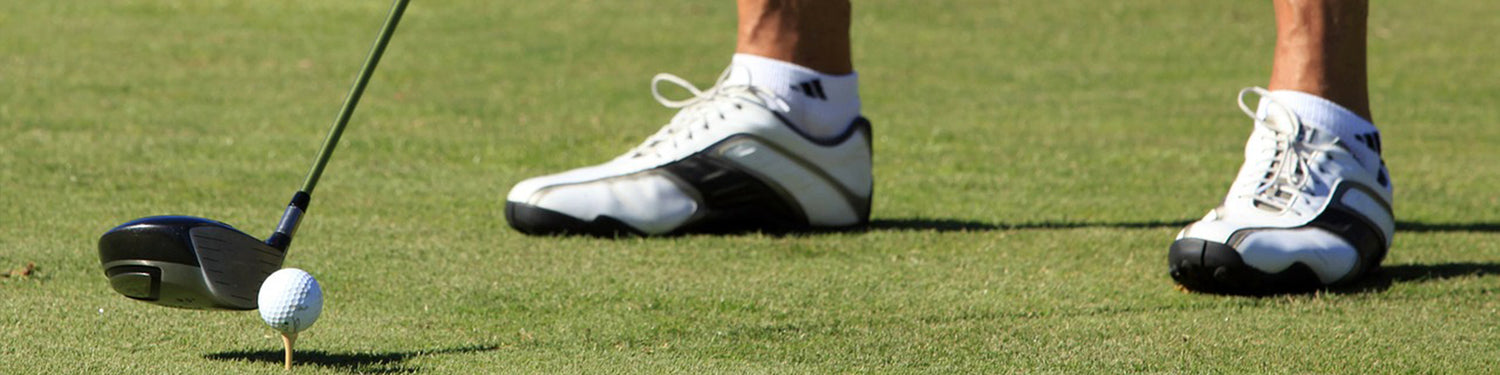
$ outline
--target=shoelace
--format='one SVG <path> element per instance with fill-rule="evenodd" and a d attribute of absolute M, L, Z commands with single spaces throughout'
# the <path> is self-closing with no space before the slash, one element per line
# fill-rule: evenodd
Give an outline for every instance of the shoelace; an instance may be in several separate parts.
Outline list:
<path fill-rule="evenodd" d="M 1294 203 L 1304 198 L 1312 184 L 1310 170 L 1316 166 L 1308 160 L 1315 158 L 1318 153 L 1336 149 L 1337 138 L 1328 143 L 1314 143 L 1307 141 L 1310 137 L 1303 137 L 1304 128 L 1299 117 L 1273 98 L 1267 90 L 1258 87 L 1244 88 L 1238 94 L 1239 108 L 1253 119 L 1256 127 L 1267 131 L 1274 136 L 1275 148 L 1269 156 L 1270 160 L 1265 176 L 1257 181 L 1257 185 L 1251 194 L 1253 201 L 1257 207 L 1267 208 L 1276 213 L 1286 212 Z M 1257 116 L 1255 111 L 1246 103 L 1246 95 L 1252 93 L 1259 97 L 1268 99 L 1278 109 L 1284 112 L 1291 121 L 1287 129 L 1280 129 L 1268 123 L 1269 115 L 1264 119 Z"/>
<path fill-rule="evenodd" d="M 731 104 L 736 107 L 744 105 L 741 101 L 766 107 L 776 111 L 784 112 L 789 110 L 789 104 L 777 95 L 749 85 L 725 85 L 733 69 L 745 69 L 731 66 L 722 73 L 713 86 L 706 90 L 701 90 L 684 79 L 668 73 L 659 73 L 652 78 L 652 93 L 654 98 L 665 107 L 682 110 L 671 121 L 641 144 L 625 154 L 623 157 L 637 158 L 649 155 L 660 157 L 665 146 L 675 150 L 679 145 L 679 141 L 692 140 L 695 132 L 707 132 L 710 128 L 709 116 L 724 118 L 725 104 Z M 693 96 L 683 100 L 670 99 L 661 93 L 660 86 L 663 82 L 671 83 L 689 92 Z"/>

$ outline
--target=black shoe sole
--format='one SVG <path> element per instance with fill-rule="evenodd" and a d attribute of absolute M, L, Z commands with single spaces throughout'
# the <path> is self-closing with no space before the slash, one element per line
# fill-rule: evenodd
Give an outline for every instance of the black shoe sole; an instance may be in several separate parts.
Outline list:
<path fill-rule="evenodd" d="M 1190 290 L 1218 294 L 1249 295 L 1263 295 L 1310 292 L 1326 287 L 1311 269 L 1300 262 L 1278 273 L 1268 273 L 1246 265 L 1237 251 L 1226 244 L 1199 239 L 1185 238 L 1173 242 L 1168 253 L 1170 274 L 1176 282 Z"/>
<path fill-rule="evenodd" d="M 506 218 L 509 225 L 520 232 L 531 235 L 585 235 L 601 237 L 612 237 L 636 235 L 644 234 L 620 221 L 607 216 L 600 216 L 592 221 L 584 221 L 565 214 L 531 205 L 506 201 L 505 209 Z"/>
<path fill-rule="evenodd" d="M 775 212 L 765 212 L 747 209 L 709 215 L 668 233 L 649 235 L 634 228 L 617 219 L 602 214 L 591 221 L 585 221 L 562 213 L 528 204 L 507 201 L 505 208 L 507 222 L 512 228 L 529 235 L 579 235 L 601 237 L 644 236 L 668 236 L 688 234 L 731 234 L 756 232 L 770 234 L 818 233 L 858 231 L 868 227 L 868 219 L 853 225 L 841 227 L 830 227 L 812 226 Z"/>

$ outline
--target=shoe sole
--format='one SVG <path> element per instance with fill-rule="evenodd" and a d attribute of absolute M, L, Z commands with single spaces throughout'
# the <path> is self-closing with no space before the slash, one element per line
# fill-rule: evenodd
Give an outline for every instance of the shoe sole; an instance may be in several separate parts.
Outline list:
<path fill-rule="evenodd" d="M 645 235 L 624 223 L 611 217 L 601 215 L 592 221 L 584 221 L 565 214 L 531 205 L 507 201 L 505 207 L 506 220 L 512 228 L 529 235 L 565 235 L 572 234 L 602 237 L 613 237 L 633 235 L 637 236 Z"/>
<path fill-rule="evenodd" d="M 1306 292 L 1316 290 L 1324 286 L 1312 269 L 1300 263 L 1294 264 L 1287 269 L 1276 273 L 1268 273 L 1248 266 L 1234 248 L 1226 244 L 1194 238 L 1185 238 L 1174 241 L 1170 247 L 1169 254 L 1170 275 L 1176 282 L 1190 290 L 1219 294 L 1250 295 L 1262 295 Z"/>
<path fill-rule="evenodd" d="M 721 215 L 715 220 L 702 220 L 667 233 L 649 234 L 640 231 L 617 219 L 602 214 L 589 222 L 562 213 L 528 204 L 507 201 L 505 208 L 507 222 L 514 229 L 528 235 L 579 235 L 599 237 L 646 236 L 666 236 L 688 234 L 730 234 L 756 232 L 772 234 L 781 234 L 848 231 L 864 229 L 868 224 L 867 220 L 854 225 L 837 227 L 813 226 L 774 216 L 757 216 L 753 214 L 735 215 Z"/>

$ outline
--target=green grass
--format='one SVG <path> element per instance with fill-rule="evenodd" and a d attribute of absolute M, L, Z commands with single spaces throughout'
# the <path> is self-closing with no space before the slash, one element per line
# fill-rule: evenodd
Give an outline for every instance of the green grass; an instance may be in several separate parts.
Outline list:
<path fill-rule="evenodd" d="M 1232 104 L 1235 89 L 1266 82 L 1273 39 L 1270 5 L 1262 2 L 1117 1 L 1001 2 L 990 0 L 855 2 L 855 51 L 867 115 L 877 124 L 875 228 L 865 233 L 705 236 L 652 239 L 539 238 L 522 236 L 504 225 L 501 199 L 522 178 L 603 161 L 639 142 L 672 115 L 648 96 L 648 77 L 665 70 L 708 85 L 731 54 L 734 14 L 730 4 L 683 0 L 497 2 L 458 0 L 413 3 L 326 176 L 286 264 L 318 275 L 328 296 L 322 320 L 302 335 L 299 373 L 716 373 L 1293 372 L 1488 372 L 1500 354 L 1496 317 L 1500 288 L 1500 152 L 1500 77 L 1492 29 L 1500 3 L 1480 1 L 1376 2 L 1371 20 L 1371 92 L 1397 188 L 1400 228 L 1385 273 L 1355 291 L 1261 298 L 1180 293 L 1165 273 L 1165 249 L 1181 223 L 1195 219 L 1219 200 L 1233 175 L 1250 124 Z M 0 279 L 0 373 L 278 373 L 279 341 L 255 314 L 172 310 L 129 300 L 111 292 L 97 264 L 96 237 L 117 223 L 157 213 L 207 216 L 264 236 L 301 179 L 389 4 L 383 1 L 0 1 L 0 270 L 36 263 L 35 276 Z"/>

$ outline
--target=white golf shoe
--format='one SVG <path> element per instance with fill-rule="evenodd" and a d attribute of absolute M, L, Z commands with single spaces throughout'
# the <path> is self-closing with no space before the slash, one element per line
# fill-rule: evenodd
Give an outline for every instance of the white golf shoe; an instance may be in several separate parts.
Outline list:
<path fill-rule="evenodd" d="M 663 105 L 681 110 L 667 125 L 637 147 L 604 164 L 524 180 L 513 187 L 507 196 L 506 215 L 510 225 L 523 233 L 533 234 L 648 235 L 755 230 L 785 231 L 859 226 L 868 222 L 872 190 L 871 129 L 867 120 L 857 117 L 842 134 L 818 140 L 808 136 L 779 114 L 788 110 L 786 101 L 754 86 L 725 84 L 726 72 L 715 86 L 702 91 L 674 75 L 658 74 L 652 81 L 653 94 Z M 677 102 L 663 97 L 657 87 L 662 82 L 678 84 L 695 97 Z"/>
<path fill-rule="evenodd" d="M 1207 216 L 1183 229 L 1169 248 L 1170 275 L 1185 287 L 1201 291 L 1258 294 L 1303 290 L 1352 281 L 1378 267 L 1389 248 L 1393 234 L 1392 185 L 1381 156 L 1379 134 L 1373 125 L 1338 106 L 1307 94 L 1292 92 L 1268 92 L 1256 87 L 1240 91 L 1240 108 L 1254 119 L 1255 128 L 1246 147 L 1246 159 L 1223 204 L 1209 212 Z M 1325 118 L 1310 122 L 1277 100 L 1277 96 L 1305 101 L 1321 101 L 1343 112 L 1325 117 L 1346 119 L 1335 125 Z M 1261 96 L 1260 107 L 1253 111 L 1245 102 L 1247 93 Z"/>

